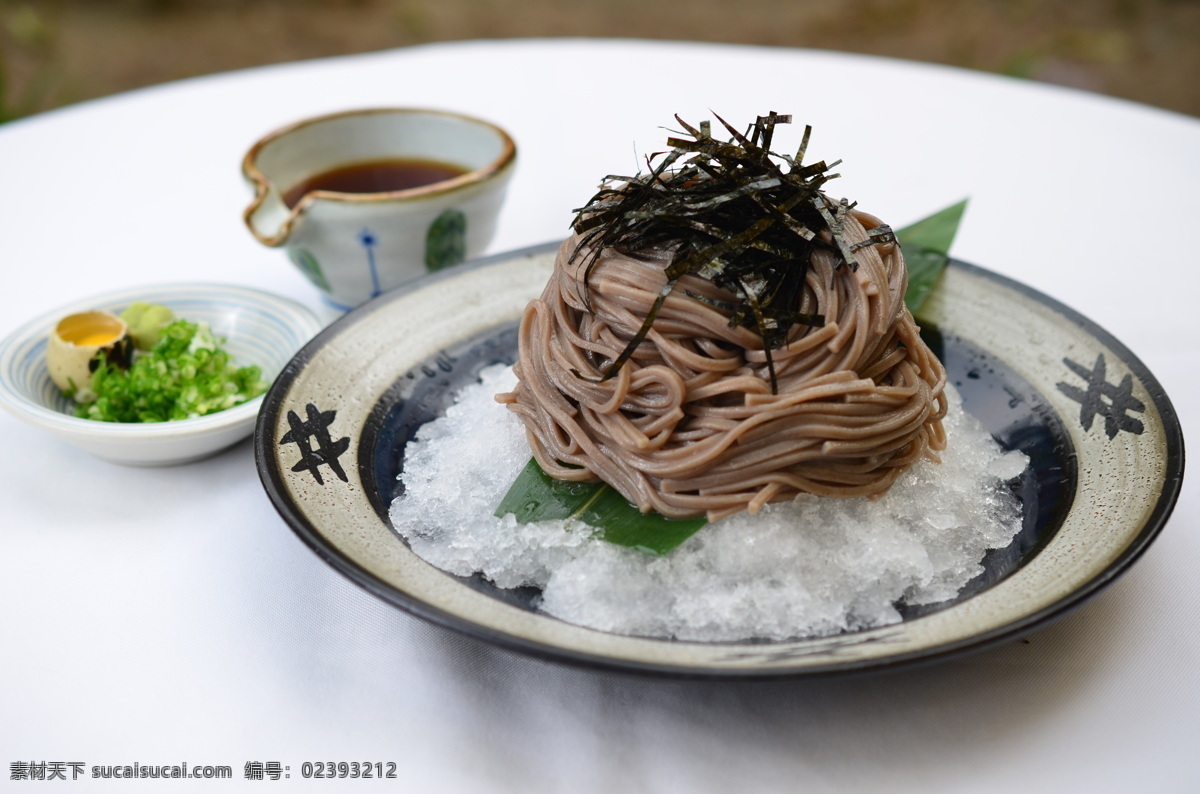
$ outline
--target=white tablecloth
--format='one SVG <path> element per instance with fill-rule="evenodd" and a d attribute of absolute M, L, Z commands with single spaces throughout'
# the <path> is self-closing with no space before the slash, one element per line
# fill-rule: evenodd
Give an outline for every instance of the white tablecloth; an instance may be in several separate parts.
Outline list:
<path fill-rule="evenodd" d="M 396 762 L 400 791 L 609 792 L 805 791 L 1200 792 L 1200 512 L 1196 487 L 1186 487 L 1169 525 L 1133 570 L 1081 609 L 1019 642 L 928 667 L 865 676 L 756 683 L 690 682 L 601 673 L 526 658 L 432 626 L 383 604 L 330 569 L 289 531 L 262 491 L 248 440 L 211 460 L 175 468 L 135 469 L 99 462 L 3 413 L 0 465 L 0 755 L 4 783 L 19 791 L 46 785 L 10 780 L 14 763 L 79 762 L 85 778 L 93 766 L 144 764 L 228 765 L 234 780 L 181 782 L 182 789 L 368 790 L 381 783 L 304 780 L 304 761 Z M 831 189 L 898 227 L 967 196 L 971 199 L 954 254 L 1024 282 L 1080 310 L 1126 343 L 1161 381 L 1189 432 L 1200 414 L 1195 221 L 1200 185 L 1200 121 L 1127 102 L 950 68 L 812 51 L 634 41 L 522 40 L 446 44 L 266 68 L 192 80 L 71 107 L 0 127 L 0 256 L 4 285 L 0 335 L 60 304 L 116 287 L 174 280 L 216 280 L 270 289 L 335 317 L 281 253 L 256 244 L 239 219 L 250 194 L 238 170 L 245 148 L 268 130 L 311 114 L 365 106 L 433 106 L 484 116 L 513 132 L 521 159 L 492 249 L 502 251 L 563 237 L 571 217 L 605 174 L 634 172 L 644 154 L 660 149 L 675 112 L 692 122 L 716 112 L 740 125 L 767 110 L 793 113 L 798 123 L 776 140 L 797 141 L 804 122 L 815 127 L 809 157 L 845 160 Z M 156 790 L 164 784 L 88 779 L 71 790 Z M 246 762 L 287 766 L 290 779 L 247 780 Z"/>

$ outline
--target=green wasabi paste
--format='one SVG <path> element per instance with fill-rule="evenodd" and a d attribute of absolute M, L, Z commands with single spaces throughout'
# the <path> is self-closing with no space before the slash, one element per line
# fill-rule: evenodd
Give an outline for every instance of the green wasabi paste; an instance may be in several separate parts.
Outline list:
<path fill-rule="evenodd" d="M 163 328 L 175 319 L 174 312 L 167 306 L 138 301 L 132 304 L 120 314 L 137 349 L 142 350 L 151 350 L 157 343 Z"/>

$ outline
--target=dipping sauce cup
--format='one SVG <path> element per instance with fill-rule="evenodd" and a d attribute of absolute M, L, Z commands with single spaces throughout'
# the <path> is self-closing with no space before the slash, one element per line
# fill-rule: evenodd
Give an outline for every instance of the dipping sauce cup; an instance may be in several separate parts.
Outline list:
<path fill-rule="evenodd" d="M 508 133 L 491 123 L 455 113 L 424 109 L 386 108 L 343 112 L 300 121 L 268 134 L 252 146 L 243 160 L 242 171 L 254 190 L 254 198 L 243 214 L 250 232 L 265 245 L 284 248 L 290 261 L 339 309 L 352 309 L 388 289 L 481 254 L 494 235 L 498 213 L 515 167 L 516 147 Z"/>

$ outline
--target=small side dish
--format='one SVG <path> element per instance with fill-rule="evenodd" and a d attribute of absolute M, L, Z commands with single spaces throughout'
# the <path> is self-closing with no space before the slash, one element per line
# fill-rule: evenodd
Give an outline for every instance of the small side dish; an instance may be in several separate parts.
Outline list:
<path fill-rule="evenodd" d="M 323 324 L 311 310 L 290 300 L 255 289 L 227 285 L 186 283 L 136 287 L 88 297 L 30 320 L 0 341 L 0 405 L 17 417 L 47 431 L 100 458 L 128 465 L 168 465 L 197 460 L 227 447 L 251 434 L 262 398 L 261 391 L 278 375 L 294 353 L 322 329 Z M 143 406 L 125 398 L 142 391 L 138 378 L 148 382 Z M 118 347 L 128 350 L 129 370 L 118 368 Z M 112 415 L 113 422 L 80 417 L 76 412 Z M 175 408 L 181 410 L 171 421 L 144 421 L 156 412 L 166 419 Z M 233 373 L 246 366 L 240 378 Z M 224 352 L 217 354 L 217 339 Z"/>
<path fill-rule="evenodd" d="M 136 302 L 116 316 L 112 312 L 94 311 L 68 316 L 57 324 L 47 347 L 47 364 L 58 388 L 76 403 L 75 417 L 110 422 L 158 422 L 191 419 L 231 408 L 263 394 L 268 386 L 256 365 L 238 366 L 223 345 L 225 340 L 215 335 L 207 323 L 178 318 L 168 306 Z"/>

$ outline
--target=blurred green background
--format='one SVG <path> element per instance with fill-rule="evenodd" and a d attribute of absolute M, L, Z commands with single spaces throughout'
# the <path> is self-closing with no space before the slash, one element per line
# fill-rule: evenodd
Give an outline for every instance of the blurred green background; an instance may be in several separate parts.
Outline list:
<path fill-rule="evenodd" d="M 1076 87 L 1200 117 L 1200 0 L 706 0 L 0 0 L 0 121 L 151 84 L 244 67 L 456 39 L 561 36 L 658 38 L 820 48 L 935 62 Z"/>

